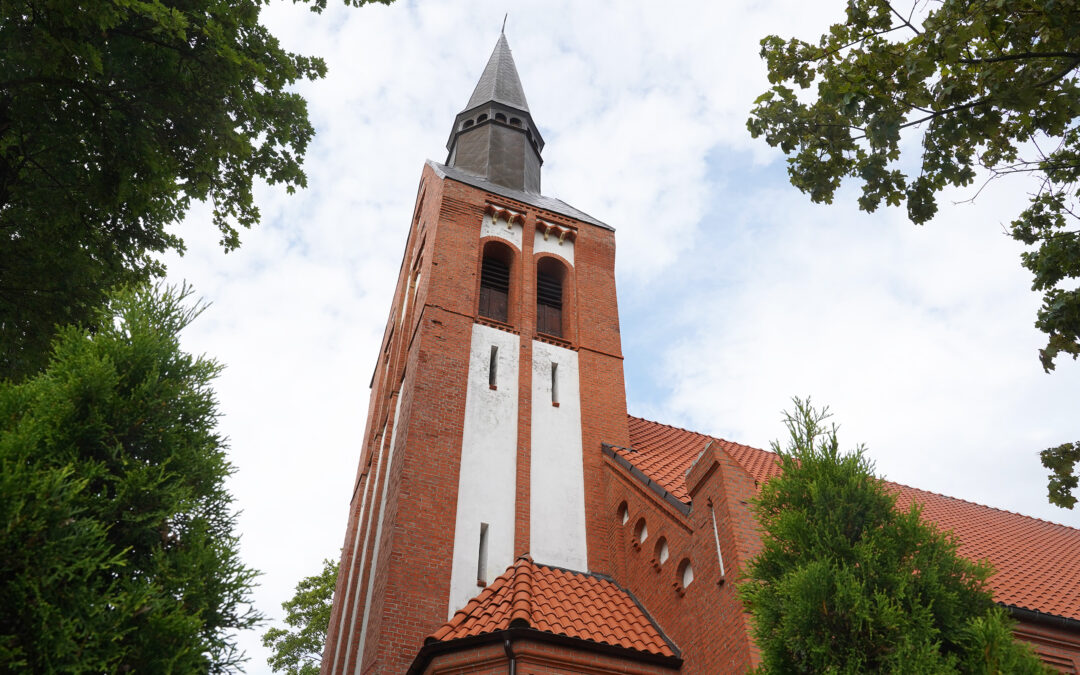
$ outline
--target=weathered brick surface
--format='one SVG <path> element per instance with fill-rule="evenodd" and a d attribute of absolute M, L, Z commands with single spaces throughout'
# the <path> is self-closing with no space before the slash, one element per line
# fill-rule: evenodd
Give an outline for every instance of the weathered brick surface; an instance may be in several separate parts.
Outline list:
<path fill-rule="evenodd" d="M 605 513 L 615 558 L 613 573 L 616 579 L 634 593 L 680 650 L 685 661 L 681 672 L 703 674 L 744 672 L 753 664 L 746 638 L 744 613 L 736 596 L 734 581 L 739 569 L 733 531 L 737 527 L 726 507 L 723 477 L 719 466 L 714 466 L 699 487 L 699 494 L 688 516 L 684 516 L 614 461 L 605 458 Z M 726 573 L 722 577 L 708 504 L 711 498 L 715 511 Z M 687 587 L 681 586 L 679 574 L 680 564 L 687 559 L 692 567 L 694 579 Z M 642 541 L 635 535 L 641 520 L 646 523 L 647 537 Z M 660 560 L 659 547 L 662 540 L 666 542 L 669 554 L 665 562 Z M 620 513 L 624 504 L 628 514 L 626 524 L 621 523 Z M 711 457 L 702 457 L 699 467 L 711 461 Z"/>
<path fill-rule="evenodd" d="M 623 658 L 612 654 L 602 654 L 587 650 L 528 640 L 518 640 L 511 643 L 510 650 L 516 661 L 516 672 L 520 675 L 669 675 L 682 671 L 659 665 L 639 662 L 630 657 Z M 490 644 L 436 656 L 423 671 L 424 675 L 504 675 L 509 672 L 510 661 L 503 644 Z"/>
<path fill-rule="evenodd" d="M 684 478 L 691 510 L 685 515 L 602 451 L 602 443 L 630 446 L 614 272 L 614 233 L 450 180 L 425 167 L 372 386 L 365 433 L 351 502 L 322 673 L 406 673 L 424 642 L 447 618 L 469 354 L 473 324 L 479 322 L 521 335 L 514 555 L 527 554 L 530 540 L 531 347 L 536 331 L 536 266 L 546 254 L 534 251 L 533 235 L 540 219 L 574 230 L 574 262 L 564 283 L 565 336 L 556 342 L 578 353 L 589 571 L 607 574 L 632 593 L 680 651 L 685 662 L 679 672 L 700 675 L 747 672 L 759 663 L 759 652 L 748 637 L 750 623 L 734 588 L 747 561 L 761 549 L 760 535 L 748 505 L 759 488 L 747 468 L 719 446 L 706 447 Z M 507 324 L 477 317 L 484 213 L 490 203 L 524 214 L 522 248 L 511 260 Z M 519 674 L 592 673 L 670 674 L 671 669 L 564 645 L 522 641 L 513 646 Z M 1021 623 L 1016 635 L 1031 642 L 1043 659 L 1064 672 L 1080 672 L 1080 632 L 1043 624 Z M 501 645 L 488 645 L 440 655 L 429 664 L 428 673 L 507 673 L 508 657 Z M 692 564 L 694 581 L 684 588 L 679 580 L 680 562 Z M 636 541 L 635 524 L 644 519 L 649 537 Z M 661 563 L 656 543 L 667 542 L 669 557 Z M 630 517 L 624 525 L 618 514 L 625 503 Z"/>
<path fill-rule="evenodd" d="M 533 240 L 538 218 L 575 230 L 575 261 L 564 282 L 565 335 L 558 343 L 579 353 L 590 567 L 608 568 L 603 509 L 601 443 L 627 439 L 625 399 L 614 280 L 614 235 L 609 231 L 439 177 L 426 166 L 373 382 L 365 438 L 344 546 L 337 595 L 323 663 L 323 673 L 355 672 L 357 655 L 363 651 L 359 672 L 404 673 L 425 638 L 446 619 L 472 324 L 480 321 L 521 335 L 515 554 L 527 554 L 529 538 L 531 404 L 531 342 L 536 336 L 536 264 L 545 254 L 533 253 Z M 521 251 L 512 259 L 508 325 L 477 317 L 481 254 L 486 241 L 480 234 L 486 207 L 491 203 L 525 214 Z M 398 432 L 390 449 L 395 422 Z M 400 396 L 400 414 L 393 417 Z M 371 605 L 365 622 L 364 605 Z"/>

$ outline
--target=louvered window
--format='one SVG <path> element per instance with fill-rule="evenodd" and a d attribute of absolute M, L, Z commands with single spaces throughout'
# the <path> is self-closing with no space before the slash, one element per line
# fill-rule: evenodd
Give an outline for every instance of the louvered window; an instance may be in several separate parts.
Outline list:
<path fill-rule="evenodd" d="M 558 337 L 562 337 L 562 282 L 558 277 L 539 270 L 537 276 L 537 328 L 539 332 Z"/>
<path fill-rule="evenodd" d="M 490 256 L 485 256 L 482 262 L 479 313 L 482 316 L 502 322 L 508 322 L 509 266 L 503 261 Z"/>

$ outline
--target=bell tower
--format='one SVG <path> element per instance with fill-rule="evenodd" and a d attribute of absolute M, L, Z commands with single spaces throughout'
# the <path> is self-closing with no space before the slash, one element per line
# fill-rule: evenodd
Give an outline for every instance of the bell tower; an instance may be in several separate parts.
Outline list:
<path fill-rule="evenodd" d="M 501 35 L 466 108 L 455 118 L 446 165 L 428 161 L 423 170 L 393 301 L 372 379 L 366 431 L 354 488 L 322 668 L 322 673 L 404 673 L 429 635 L 525 553 L 539 563 L 581 571 L 608 572 L 611 553 L 601 489 L 602 444 L 629 445 L 614 271 L 614 232 L 609 226 L 557 199 L 540 195 L 542 138 L 533 121 L 505 35 Z"/>

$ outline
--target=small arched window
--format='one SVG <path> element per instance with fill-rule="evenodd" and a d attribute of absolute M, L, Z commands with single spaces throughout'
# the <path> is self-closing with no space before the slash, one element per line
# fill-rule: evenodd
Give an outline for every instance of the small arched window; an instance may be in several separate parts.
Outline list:
<path fill-rule="evenodd" d="M 463 124 L 463 128 L 469 128 L 473 126 L 475 121 L 471 120 L 466 120 Z"/>
<path fill-rule="evenodd" d="M 694 573 L 689 559 L 683 559 L 680 563 L 677 570 L 677 581 L 683 590 L 688 587 L 694 580 Z"/>
<path fill-rule="evenodd" d="M 496 113 L 494 118 L 498 121 L 505 122 L 507 121 L 505 114 L 501 113 Z"/>
<path fill-rule="evenodd" d="M 563 337 L 563 291 L 566 274 L 565 267 L 552 258 L 542 258 L 539 262 L 537 268 L 537 328 L 538 332 L 557 337 Z"/>
<path fill-rule="evenodd" d="M 669 547 L 665 537 L 661 537 L 657 542 L 654 551 L 654 556 L 657 563 L 662 564 L 668 560 L 669 556 Z"/>
<path fill-rule="evenodd" d="M 485 113 L 486 114 L 480 114 L 477 119 L 477 123 L 481 123 L 487 120 L 489 116 Z"/>
<path fill-rule="evenodd" d="M 480 293 L 478 311 L 481 316 L 499 321 L 504 323 L 508 322 L 510 266 L 512 255 L 506 246 L 497 242 L 489 242 L 485 245 L 481 267 Z"/>
<path fill-rule="evenodd" d="M 509 124 L 516 127 L 520 127 L 521 125 L 521 121 L 519 118 L 513 117 L 509 119 Z"/>

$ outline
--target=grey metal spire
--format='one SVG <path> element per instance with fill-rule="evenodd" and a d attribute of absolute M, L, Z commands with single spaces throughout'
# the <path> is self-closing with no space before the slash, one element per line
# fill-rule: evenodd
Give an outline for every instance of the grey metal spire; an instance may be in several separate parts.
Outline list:
<path fill-rule="evenodd" d="M 447 146 L 448 152 L 447 165 L 501 186 L 530 193 L 540 194 L 541 153 L 544 142 L 531 116 L 516 67 L 504 33 L 500 34 L 494 50 L 465 109 L 456 116 Z"/>
<path fill-rule="evenodd" d="M 470 109 L 488 102 L 493 101 L 526 111 L 529 110 L 517 70 L 505 34 L 501 34 L 476 87 L 465 109 Z"/>

